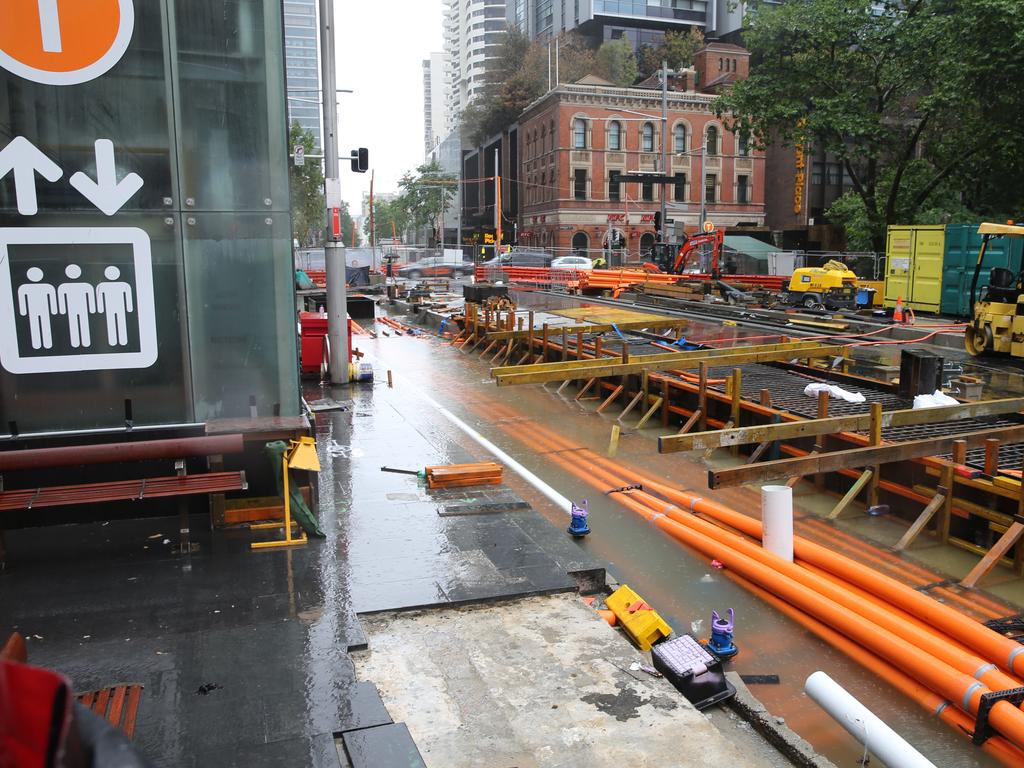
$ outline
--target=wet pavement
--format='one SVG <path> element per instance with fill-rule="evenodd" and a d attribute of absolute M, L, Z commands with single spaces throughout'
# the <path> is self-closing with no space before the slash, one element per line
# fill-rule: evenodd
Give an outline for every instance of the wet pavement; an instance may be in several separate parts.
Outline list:
<path fill-rule="evenodd" d="M 27 636 L 30 662 L 62 671 L 79 691 L 128 681 L 144 685 L 134 741 L 156 766 L 385 766 L 419 764 L 416 748 L 405 725 L 393 722 L 373 682 L 358 680 L 349 652 L 367 645 L 357 613 L 476 602 L 566 592 L 604 583 L 604 567 L 507 487 L 427 491 L 416 477 L 380 472 L 381 464 L 411 468 L 481 459 L 417 403 L 379 386 L 332 392 L 346 401 L 343 410 L 318 415 L 320 521 L 327 538 L 290 549 L 252 551 L 248 545 L 258 536 L 246 529 L 210 531 L 208 517 L 196 515 L 190 521 L 196 552 L 176 554 L 178 518 L 126 520 L 8 531 L 7 569 L 0 574 L 0 635 L 16 630 Z"/>

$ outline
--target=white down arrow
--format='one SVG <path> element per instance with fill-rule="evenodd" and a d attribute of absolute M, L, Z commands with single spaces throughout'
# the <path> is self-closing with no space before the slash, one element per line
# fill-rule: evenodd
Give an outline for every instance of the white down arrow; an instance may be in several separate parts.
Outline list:
<path fill-rule="evenodd" d="M 137 173 L 129 173 L 118 183 L 117 178 L 113 142 L 108 139 L 97 139 L 95 143 L 96 165 L 96 182 L 82 172 L 77 172 L 70 177 L 70 184 L 107 216 L 113 216 L 144 184 L 143 180 Z"/>

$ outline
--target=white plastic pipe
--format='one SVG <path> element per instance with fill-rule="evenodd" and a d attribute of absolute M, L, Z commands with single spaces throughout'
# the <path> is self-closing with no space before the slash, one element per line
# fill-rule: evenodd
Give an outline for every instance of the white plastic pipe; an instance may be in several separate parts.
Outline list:
<path fill-rule="evenodd" d="M 808 677 L 805 683 L 805 692 L 846 730 L 889 768 L 935 768 L 934 764 L 922 755 L 912 746 L 825 673 L 819 670 Z"/>
<path fill-rule="evenodd" d="M 442 415 L 464 432 L 468 436 L 497 458 L 507 467 L 515 472 L 529 484 L 551 501 L 560 509 L 567 514 L 571 514 L 573 504 L 569 499 L 560 494 L 556 490 L 487 439 L 454 414 L 419 390 L 418 395 L 432 406 Z"/>
<path fill-rule="evenodd" d="M 763 528 L 762 541 L 763 547 L 789 562 L 793 562 L 793 513 L 792 490 L 789 486 L 767 485 L 762 487 L 762 514 Z"/>

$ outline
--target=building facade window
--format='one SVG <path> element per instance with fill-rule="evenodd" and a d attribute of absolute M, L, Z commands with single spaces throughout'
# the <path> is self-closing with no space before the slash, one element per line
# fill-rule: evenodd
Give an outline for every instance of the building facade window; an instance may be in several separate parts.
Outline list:
<path fill-rule="evenodd" d="M 642 131 L 642 137 L 641 148 L 643 152 L 654 152 L 654 128 L 653 124 L 648 122 L 643 124 Z"/>
<path fill-rule="evenodd" d="M 573 147 L 576 149 L 585 149 L 587 145 L 587 125 L 585 120 L 581 118 L 576 118 L 573 123 Z"/>
<path fill-rule="evenodd" d="M 749 156 L 749 134 L 742 132 L 737 135 L 737 154 L 741 157 L 745 157 Z"/>
<path fill-rule="evenodd" d="M 673 151 L 679 153 L 684 153 L 687 151 L 686 132 L 686 126 L 682 124 L 677 124 L 673 130 Z"/>
<path fill-rule="evenodd" d="M 587 200 L 587 173 L 586 169 L 574 169 L 574 198 L 577 200 Z"/>
<path fill-rule="evenodd" d="M 622 129 L 621 124 L 617 121 L 610 121 L 608 128 L 608 149 L 611 151 L 620 151 L 622 148 Z"/>
<path fill-rule="evenodd" d="M 589 238 L 587 234 L 581 231 L 574 234 L 572 241 L 572 250 L 577 254 L 581 256 L 586 256 L 589 249 Z"/>
<path fill-rule="evenodd" d="M 675 202 L 685 202 L 686 198 L 686 173 L 674 173 L 673 196 Z"/>
<path fill-rule="evenodd" d="M 745 175 L 739 175 L 737 178 L 737 203 L 750 203 L 750 191 L 749 176 Z"/>
<path fill-rule="evenodd" d="M 620 171 L 616 170 L 611 170 L 608 175 L 608 201 L 617 202 L 621 201 L 621 182 L 619 181 Z"/>
<path fill-rule="evenodd" d="M 654 186 L 653 182 L 644 181 L 641 185 L 641 196 L 643 201 L 649 202 L 654 200 L 654 191 L 653 193 Z"/>
<path fill-rule="evenodd" d="M 713 125 L 707 127 L 705 149 L 707 155 L 713 156 L 719 154 L 719 135 L 718 128 Z"/>
<path fill-rule="evenodd" d="M 716 202 L 717 182 L 717 175 L 713 174 L 708 174 L 705 178 L 704 198 L 706 203 L 712 203 Z"/>

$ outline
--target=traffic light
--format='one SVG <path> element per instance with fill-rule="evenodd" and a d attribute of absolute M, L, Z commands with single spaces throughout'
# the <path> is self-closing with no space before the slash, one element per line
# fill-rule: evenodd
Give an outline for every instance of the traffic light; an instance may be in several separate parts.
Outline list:
<path fill-rule="evenodd" d="M 368 148 L 359 148 L 351 151 L 350 155 L 351 161 L 351 171 L 357 173 L 365 173 L 368 169 Z"/>

